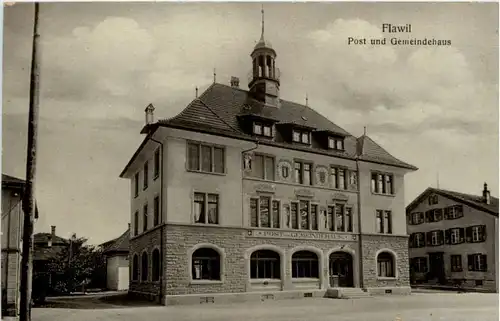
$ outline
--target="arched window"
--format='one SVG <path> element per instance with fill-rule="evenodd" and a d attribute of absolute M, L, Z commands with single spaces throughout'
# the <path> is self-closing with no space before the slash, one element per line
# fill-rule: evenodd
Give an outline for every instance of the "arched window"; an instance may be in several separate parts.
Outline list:
<path fill-rule="evenodd" d="M 394 258 L 392 254 L 388 252 L 382 252 L 378 254 L 377 258 L 378 272 L 378 276 L 381 277 L 395 277 L 395 265 Z"/>
<path fill-rule="evenodd" d="M 251 279 L 280 279 L 280 258 L 279 254 L 273 251 L 269 250 L 259 250 L 252 253 L 250 260 L 251 272 Z"/>
<path fill-rule="evenodd" d="M 155 249 L 152 253 L 152 281 L 158 281 L 160 278 L 160 251 L 157 249 Z"/>
<path fill-rule="evenodd" d="M 319 274 L 318 257 L 315 253 L 308 251 L 298 251 L 292 255 L 292 278 L 319 278 Z"/>
<path fill-rule="evenodd" d="M 136 253 L 133 257 L 132 264 L 132 280 L 138 280 L 139 268 L 138 260 L 138 256 Z"/>
<path fill-rule="evenodd" d="M 146 252 L 145 251 L 142 255 L 142 259 L 141 276 L 141 280 L 143 281 L 147 281 L 148 279 L 148 256 Z"/>
<path fill-rule="evenodd" d="M 221 280 L 220 265 L 220 257 L 219 253 L 215 250 L 210 248 L 200 248 L 195 251 L 192 256 L 192 280 Z"/>

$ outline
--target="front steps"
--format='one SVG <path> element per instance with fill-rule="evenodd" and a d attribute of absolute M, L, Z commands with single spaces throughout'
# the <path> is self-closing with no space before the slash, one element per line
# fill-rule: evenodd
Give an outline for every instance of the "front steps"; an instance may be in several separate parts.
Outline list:
<path fill-rule="evenodd" d="M 329 288 L 326 292 L 326 296 L 327 298 L 348 299 L 369 298 L 373 297 L 369 294 L 371 293 L 363 291 L 363 289 L 359 288 Z"/>

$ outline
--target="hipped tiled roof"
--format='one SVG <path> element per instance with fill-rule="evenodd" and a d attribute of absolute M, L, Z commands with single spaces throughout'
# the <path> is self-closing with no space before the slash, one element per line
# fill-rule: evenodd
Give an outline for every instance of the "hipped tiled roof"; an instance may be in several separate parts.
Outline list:
<path fill-rule="evenodd" d="M 127 229 L 122 235 L 117 238 L 102 244 L 101 245 L 103 248 L 103 253 L 107 255 L 110 255 L 116 253 L 123 253 L 125 254 L 129 252 L 130 229 Z"/>

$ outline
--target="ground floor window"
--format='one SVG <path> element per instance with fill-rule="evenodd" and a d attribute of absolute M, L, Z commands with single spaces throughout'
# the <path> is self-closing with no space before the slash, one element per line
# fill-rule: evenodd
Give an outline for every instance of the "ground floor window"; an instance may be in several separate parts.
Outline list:
<path fill-rule="evenodd" d="M 158 249 L 155 249 L 152 254 L 152 281 L 158 281 L 160 278 L 160 254 Z"/>
<path fill-rule="evenodd" d="M 294 253 L 292 257 L 292 278 L 319 278 L 318 261 L 318 257 L 315 253 L 308 251 L 299 251 Z"/>
<path fill-rule="evenodd" d="M 148 258 L 148 254 L 145 252 L 143 252 L 141 260 L 142 260 L 141 273 L 141 281 L 147 281 L 148 279 Z"/>
<path fill-rule="evenodd" d="M 220 257 L 219 253 L 215 250 L 210 248 L 200 248 L 193 253 L 192 258 L 192 280 L 221 280 L 220 265 Z"/>
<path fill-rule="evenodd" d="M 137 254 L 133 256 L 132 265 L 132 280 L 136 281 L 137 279 L 138 281 L 139 273 L 139 263 L 138 256 Z"/>
<path fill-rule="evenodd" d="M 470 254 L 472 255 L 468 255 L 468 270 L 471 271 L 478 271 L 483 272 L 487 271 L 487 256 L 483 254 Z"/>
<path fill-rule="evenodd" d="M 269 250 L 259 250 L 252 253 L 250 260 L 250 273 L 252 279 L 281 279 L 280 270 L 280 258 L 279 254 L 273 251 Z"/>
<path fill-rule="evenodd" d="M 394 262 L 393 255 L 387 252 L 381 252 L 377 257 L 378 276 L 381 277 L 395 277 Z"/>
<path fill-rule="evenodd" d="M 428 272 L 427 271 L 427 258 L 425 257 L 417 257 L 412 259 L 412 266 L 415 272 L 422 273 Z"/>
<path fill-rule="evenodd" d="M 460 255 L 452 255 L 450 256 L 451 262 L 451 271 L 454 272 L 461 272 L 462 270 L 462 256 Z"/>

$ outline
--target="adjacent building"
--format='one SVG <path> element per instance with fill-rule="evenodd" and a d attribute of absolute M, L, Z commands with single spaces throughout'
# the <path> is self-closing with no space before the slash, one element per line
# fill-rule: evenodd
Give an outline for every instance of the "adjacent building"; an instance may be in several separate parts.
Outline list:
<path fill-rule="evenodd" d="M 410 262 L 412 274 L 412 282 L 416 284 L 437 285 L 460 285 L 467 288 L 473 288 L 498 292 L 498 199 L 491 196 L 485 182 L 482 195 L 478 196 L 434 188 L 428 188 L 406 207 L 408 229 Z"/>
<path fill-rule="evenodd" d="M 2 174 L 2 218 L 1 225 L 2 231 L 1 250 L 1 258 L 2 304 L 2 315 L 17 315 L 19 299 L 20 273 L 20 268 L 22 248 L 23 223 L 24 213 L 22 206 L 22 200 L 26 181 L 9 175 Z M 35 219 L 38 219 L 38 209 L 35 207 Z"/>
<path fill-rule="evenodd" d="M 120 175 L 131 182 L 130 292 L 151 296 L 166 304 L 219 302 L 321 296 L 330 288 L 372 293 L 408 293 L 410 289 L 404 194 L 404 175 L 417 168 L 392 156 L 366 134 L 357 138 L 307 105 L 284 100 L 279 96 L 282 82 L 277 64 L 277 53 L 261 32 L 261 38 L 251 53 L 248 91 L 239 87 L 239 78 L 232 77 L 229 85 L 214 83 L 175 117 L 154 121 L 154 105 L 146 107 L 146 124 L 142 130 L 146 137 Z"/>
<path fill-rule="evenodd" d="M 130 228 L 120 236 L 101 245 L 102 247 L 106 262 L 106 287 L 108 290 L 119 291 L 129 290 L 129 248 Z"/>

